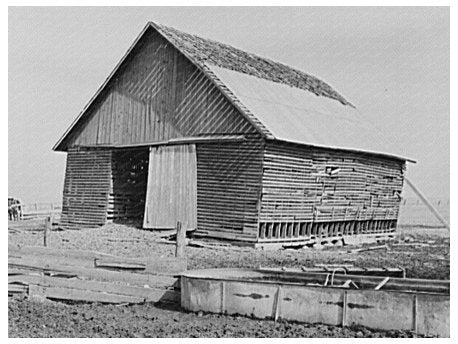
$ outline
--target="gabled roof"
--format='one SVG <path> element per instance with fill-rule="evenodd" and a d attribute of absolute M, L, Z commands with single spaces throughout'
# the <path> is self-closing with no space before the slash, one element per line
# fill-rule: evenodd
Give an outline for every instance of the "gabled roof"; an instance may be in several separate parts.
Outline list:
<path fill-rule="evenodd" d="M 265 138 L 315 146 L 374 153 L 406 160 L 398 150 L 359 113 L 355 107 L 327 84 L 315 77 L 282 64 L 243 51 L 221 43 L 206 39 L 155 23 L 149 22 L 107 79 L 53 149 L 60 149 L 62 143 L 115 74 L 134 47 L 148 29 L 155 29 L 212 80 L 215 85 L 239 110 Z"/>

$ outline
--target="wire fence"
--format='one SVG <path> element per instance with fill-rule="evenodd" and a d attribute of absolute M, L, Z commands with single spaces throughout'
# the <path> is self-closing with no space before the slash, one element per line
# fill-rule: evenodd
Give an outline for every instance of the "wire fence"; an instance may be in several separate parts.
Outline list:
<path fill-rule="evenodd" d="M 434 227 L 444 227 L 440 221 L 436 217 L 419 198 L 406 198 L 401 201 L 400 212 L 398 223 L 401 226 L 411 226 Z M 450 199 L 430 198 L 429 200 L 436 209 L 449 224 L 450 222 Z"/>

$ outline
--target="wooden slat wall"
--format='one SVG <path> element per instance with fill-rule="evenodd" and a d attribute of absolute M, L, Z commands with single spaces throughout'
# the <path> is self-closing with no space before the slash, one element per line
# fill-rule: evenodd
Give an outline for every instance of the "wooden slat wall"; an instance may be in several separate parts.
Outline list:
<path fill-rule="evenodd" d="M 260 218 L 261 228 L 259 235 L 264 237 L 266 228 L 270 226 L 281 229 L 283 225 L 293 227 L 297 224 L 326 223 L 352 221 L 371 221 L 366 224 L 372 229 L 394 229 L 399 214 L 400 196 L 402 190 L 405 167 L 405 163 L 398 160 L 335 150 L 308 147 L 271 141 L 268 140 L 264 154 Z M 334 175 L 326 173 L 326 167 L 338 168 L 339 172 Z M 298 227 L 298 232 L 303 227 Z"/>
<path fill-rule="evenodd" d="M 88 112 L 88 116 L 70 135 L 64 146 L 107 144 L 132 144 L 165 140 L 173 138 L 212 133 L 256 133 L 255 129 L 214 86 L 203 73 L 161 36 L 156 32 L 148 31 L 119 70 L 116 76 L 109 84 L 105 93 L 100 95 L 99 99 Z"/>
<path fill-rule="evenodd" d="M 152 147 L 151 148 L 149 163 L 148 181 L 146 203 L 143 227 L 154 229 L 171 229 L 176 228 L 177 221 L 181 221 L 182 227 L 188 229 L 197 227 L 197 193 L 196 189 L 197 185 L 196 176 L 197 171 L 196 162 L 196 149 L 194 144 L 181 145 Z"/>
<path fill-rule="evenodd" d="M 258 220 L 258 207 L 261 188 L 262 166 L 263 142 L 258 136 L 253 136 L 246 141 L 229 143 L 213 144 L 197 144 L 197 193 L 198 235 L 235 240 L 255 241 L 257 236 Z"/>
<path fill-rule="evenodd" d="M 69 149 L 67 156 L 66 172 L 64 186 L 62 212 L 60 226 L 64 228 L 92 228 L 106 223 L 108 196 L 110 192 L 111 174 L 111 151 L 107 150 L 101 150 Z"/>

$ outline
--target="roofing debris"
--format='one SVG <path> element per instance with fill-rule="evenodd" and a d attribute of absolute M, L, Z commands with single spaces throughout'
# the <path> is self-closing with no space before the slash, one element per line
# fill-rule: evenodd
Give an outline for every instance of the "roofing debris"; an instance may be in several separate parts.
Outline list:
<path fill-rule="evenodd" d="M 327 97 L 338 101 L 345 105 L 355 107 L 329 85 L 321 80 L 311 75 L 278 62 L 243 51 L 229 45 L 180 31 L 176 29 L 155 23 L 150 22 L 151 25 L 164 35 L 178 48 L 183 51 L 197 63 L 201 65 L 212 65 L 250 75 L 260 78 L 297 88 L 309 91 L 319 96 Z"/>

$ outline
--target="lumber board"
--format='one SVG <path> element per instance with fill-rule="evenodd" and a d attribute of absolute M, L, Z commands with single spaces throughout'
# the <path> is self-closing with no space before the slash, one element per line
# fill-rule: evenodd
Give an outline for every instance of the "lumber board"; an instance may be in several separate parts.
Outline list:
<path fill-rule="evenodd" d="M 178 258 L 172 257 L 168 258 L 164 257 L 146 257 L 148 258 L 136 259 L 135 258 L 129 259 L 122 259 L 118 258 L 114 259 L 95 259 L 95 266 L 98 268 L 105 268 L 123 270 L 136 270 L 143 273 L 152 274 L 174 275 L 187 270 L 187 262 L 186 258 Z"/>
<path fill-rule="evenodd" d="M 66 300 L 71 301 L 94 302 L 109 304 L 114 304 L 125 303 L 129 304 L 144 303 L 146 299 L 139 297 L 107 293 L 105 292 L 99 292 L 72 288 L 50 287 L 44 287 L 33 284 L 29 286 L 28 292 L 30 297 L 42 297 L 54 300 Z"/>
<path fill-rule="evenodd" d="M 172 286 L 177 282 L 177 278 L 170 276 L 158 274 L 154 275 L 148 274 L 142 274 L 131 272 L 125 272 L 111 271 L 103 269 L 90 268 L 59 264 L 60 263 L 38 261 L 32 258 L 10 258 L 8 261 L 9 268 L 13 268 L 33 270 L 46 272 L 49 271 L 73 273 L 82 278 L 86 278 L 100 281 L 117 282 L 123 282 L 132 285 L 142 286 L 147 285 L 154 288 L 168 287 Z"/>
<path fill-rule="evenodd" d="M 53 277 L 26 275 L 19 275 L 15 276 L 9 277 L 9 285 L 14 284 L 35 285 L 43 287 L 53 287 L 73 289 L 84 290 L 95 292 L 115 294 L 135 297 L 143 299 L 147 302 L 155 302 L 162 301 L 175 302 L 179 296 L 179 292 L 169 288 L 156 288 L 140 287 L 104 282 L 90 280 L 72 279 L 65 279 Z"/>
<path fill-rule="evenodd" d="M 47 247 L 33 246 L 23 246 L 19 248 L 13 245 L 9 245 L 8 252 L 10 258 L 23 258 L 29 260 L 34 260 L 43 264 L 55 261 L 62 265 L 92 268 L 93 267 L 102 269 L 135 270 L 140 273 L 170 275 L 174 275 L 187 270 L 187 262 L 186 258 L 166 257 L 120 257 L 109 254 L 99 252 L 84 250 L 78 250 L 56 249 Z"/>
<path fill-rule="evenodd" d="M 8 286 L 8 295 L 10 295 L 28 293 L 29 289 L 29 287 L 27 284 L 19 283 L 9 283 Z"/>
<path fill-rule="evenodd" d="M 28 246 L 26 245 L 18 247 L 19 246 L 8 244 L 8 254 L 20 255 L 23 254 L 38 256 L 56 256 L 60 258 L 67 258 L 86 259 L 93 260 L 97 258 L 100 259 L 104 258 L 108 259 L 109 258 L 114 259 L 119 257 L 110 254 L 88 250 L 83 250 L 61 249 L 39 246 Z"/>

